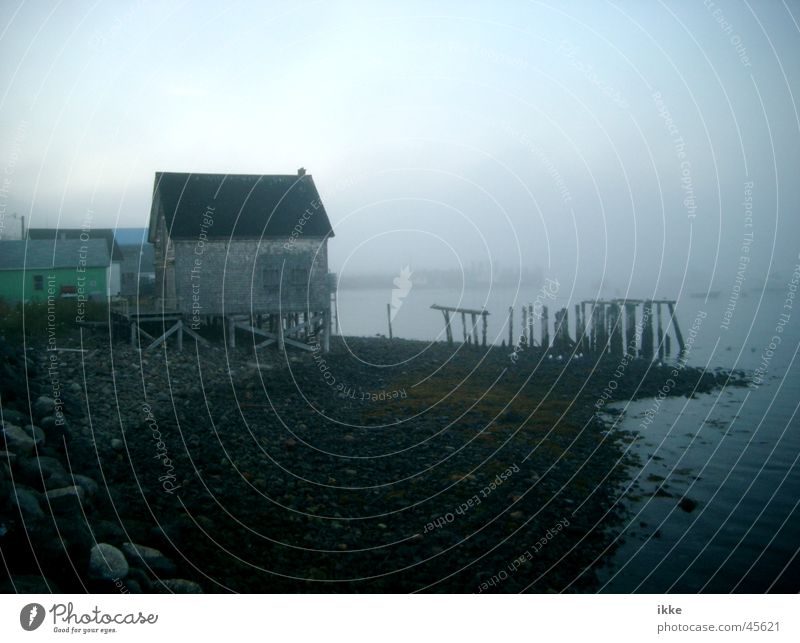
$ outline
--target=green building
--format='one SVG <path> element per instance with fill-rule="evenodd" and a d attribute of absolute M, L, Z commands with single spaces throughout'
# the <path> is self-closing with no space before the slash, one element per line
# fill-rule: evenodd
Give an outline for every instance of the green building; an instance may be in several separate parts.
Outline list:
<path fill-rule="evenodd" d="M 0 241 L 0 298 L 8 302 L 46 301 L 50 298 L 75 298 L 79 301 L 104 300 L 109 297 L 109 281 L 110 259 L 106 241 L 102 239 L 72 239 L 36 240 L 28 239 Z"/>

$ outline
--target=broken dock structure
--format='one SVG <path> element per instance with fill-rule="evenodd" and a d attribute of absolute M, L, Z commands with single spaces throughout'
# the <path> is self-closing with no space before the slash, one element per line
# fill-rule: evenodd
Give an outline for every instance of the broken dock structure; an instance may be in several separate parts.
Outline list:
<path fill-rule="evenodd" d="M 664 299 L 599 299 L 582 301 L 574 305 L 574 321 L 570 332 L 570 307 L 563 307 L 554 311 L 552 329 L 548 307 L 540 302 L 509 308 L 507 323 L 508 331 L 508 345 L 514 347 L 534 347 L 561 354 L 572 352 L 579 354 L 623 356 L 627 355 L 651 360 L 669 358 L 673 353 L 673 339 L 677 343 L 678 355 L 684 354 L 685 344 L 675 312 L 676 301 Z M 463 343 L 478 346 L 478 324 L 482 326 L 482 346 L 486 346 L 488 310 L 470 309 L 432 304 L 431 309 L 441 311 L 444 317 L 446 342 L 453 344 L 453 316 L 460 315 L 462 320 Z M 517 336 L 514 331 L 514 320 L 517 309 L 520 313 L 521 330 Z M 468 331 L 467 319 L 469 314 L 471 321 Z M 537 325 L 539 340 L 535 338 Z"/>
<path fill-rule="evenodd" d="M 514 307 L 509 307 L 509 345 L 525 344 L 559 352 L 573 351 L 580 353 L 596 355 L 607 354 L 618 356 L 627 355 L 649 359 L 670 357 L 672 353 L 673 337 L 677 344 L 679 356 L 686 348 L 675 311 L 676 300 L 656 299 L 612 299 L 608 300 L 584 300 L 574 305 L 574 341 L 570 335 L 569 308 L 565 307 L 555 311 L 552 338 L 551 342 L 548 306 L 523 305 L 521 313 L 523 331 L 519 338 L 515 338 L 513 330 Z M 540 339 L 538 343 L 534 340 L 534 325 L 540 326 Z"/>

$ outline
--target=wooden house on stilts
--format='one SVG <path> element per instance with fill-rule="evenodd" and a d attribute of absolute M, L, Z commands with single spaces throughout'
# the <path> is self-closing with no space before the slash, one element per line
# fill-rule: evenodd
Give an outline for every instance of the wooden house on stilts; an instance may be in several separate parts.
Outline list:
<path fill-rule="evenodd" d="M 177 173 L 161 172 L 156 174 L 149 224 L 149 240 L 155 248 L 156 286 L 159 310 L 181 316 L 183 328 L 197 330 L 204 326 L 223 325 L 229 345 L 235 345 L 236 329 L 255 334 L 258 348 L 274 344 L 281 350 L 288 346 L 309 350 L 317 345 L 328 350 L 331 325 L 331 296 L 328 275 L 327 241 L 333 236 L 331 225 L 312 177 L 302 169 L 292 175 L 237 175 Z"/>

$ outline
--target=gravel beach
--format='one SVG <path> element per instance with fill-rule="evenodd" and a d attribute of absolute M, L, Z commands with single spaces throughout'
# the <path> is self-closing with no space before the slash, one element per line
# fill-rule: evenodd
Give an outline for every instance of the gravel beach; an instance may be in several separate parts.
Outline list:
<path fill-rule="evenodd" d="M 637 464 L 625 453 L 632 436 L 612 429 L 603 410 L 611 401 L 645 397 L 684 396 L 713 390 L 731 374 L 683 368 L 635 360 L 572 358 L 528 350 L 512 360 L 506 347 L 478 348 L 400 340 L 335 337 L 329 353 L 255 351 L 243 341 L 236 350 L 187 342 L 181 354 L 171 346 L 147 353 L 96 338 L 84 339 L 83 352 L 20 350 L 3 345 L 2 411 L 4 443 L 0 443 L 0 550 L 11 577 L 2 580 L 3 591 L 181 592 L 588 592 L 596 588 L 596 570 L 609 556 L 610 534 L 626 509 L 619 492 L 629 467 Z"/>

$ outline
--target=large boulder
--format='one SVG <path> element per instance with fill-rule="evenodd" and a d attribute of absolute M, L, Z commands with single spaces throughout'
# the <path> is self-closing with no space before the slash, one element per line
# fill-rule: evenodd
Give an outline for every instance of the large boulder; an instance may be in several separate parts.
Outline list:
<path fill-rule="evenodd" d="M 69 440 L 71 437 L 71 433 L 65 419 L 61 422 L 57 422 L 55 417 L 51 415 L 43 418 L 39 421 L 39 425 L 45 432 L 49 441 L 59 444 L 65 439 Z"/>
<path fill-rule="evenodd" d="M 99 491 L 99 485 L 95 480 L 87 476 L 79 474 L 73 475 L 74 483 L 82 488 L 88 497 L 94 497 Z"/>
<path fill-rule="evenodd" d="M 2 434 L 6 449 L 11 451 L 19 456 L 23 456 L 31 454 L 34 450 L 35 444 L 34 440 L 22 429 L 16 425 L 8 424 L 4 424 Z"/>
<path fill-rule="evenodd" d="M 91 548 L 88 574 L 91 579 L 98 580 L 111 581 L 124 578 L 129 573 L 129 565 L 124 554 L 114 546 L 107 543 L 99 543 Z"/>
<path fill-rule="evenodd" d="M 42 418 L 46 416 L 54 414 L 56 407 L 55 402 L 52 398 L 43 395 L 38 398 L 37 399 L 33 406 L 33 411 L 36 418 Z"/>
<path fill-rule="evenodd" d="M 8 493 L 8 500 L 10 505 L 18 510 L 23 521 L 27 525 L 45 516 L 40 504 L 39 496 L 36 492 L 21 485 L 18 485 Z"/>
<path fill-rule="evenodd" d="M 68 475 L 60 461 L 57 458 L 45 456 L 34 457 L 19 459 L 17 468 L 19 479 L 22 483 L 40 490 L 49 489 L 66 486 L 70 485 Z"/>
<path fill-rule="evenodd" d="M 46 435 L 43 429 L 36 425 L 26 424 L 23 428 L 26 434 L 33 439 L 37 447 L 43 446 L 46 441 Z"/>
<path fill-rule="evenodd" d="M 45 505 L 52 508 L 53 513 L 58 514 L 66 514 L 74 512 L 77 516 L 81 516 L 83 512 L 82 508 L 85 502 L 85 491 L 81 487 L 74 485 L 50 490 L 45 493 Z"/>
<path fill-rule="evenodd" d="M 171 575 L 175 573 L 176 569 L 175 565 L 163 554 L 157 549 L 128 542 L 122 544 L 122 550 L 128 560 L 133 564 L 148 569 L 153 573 L 157 575 Z"/>

